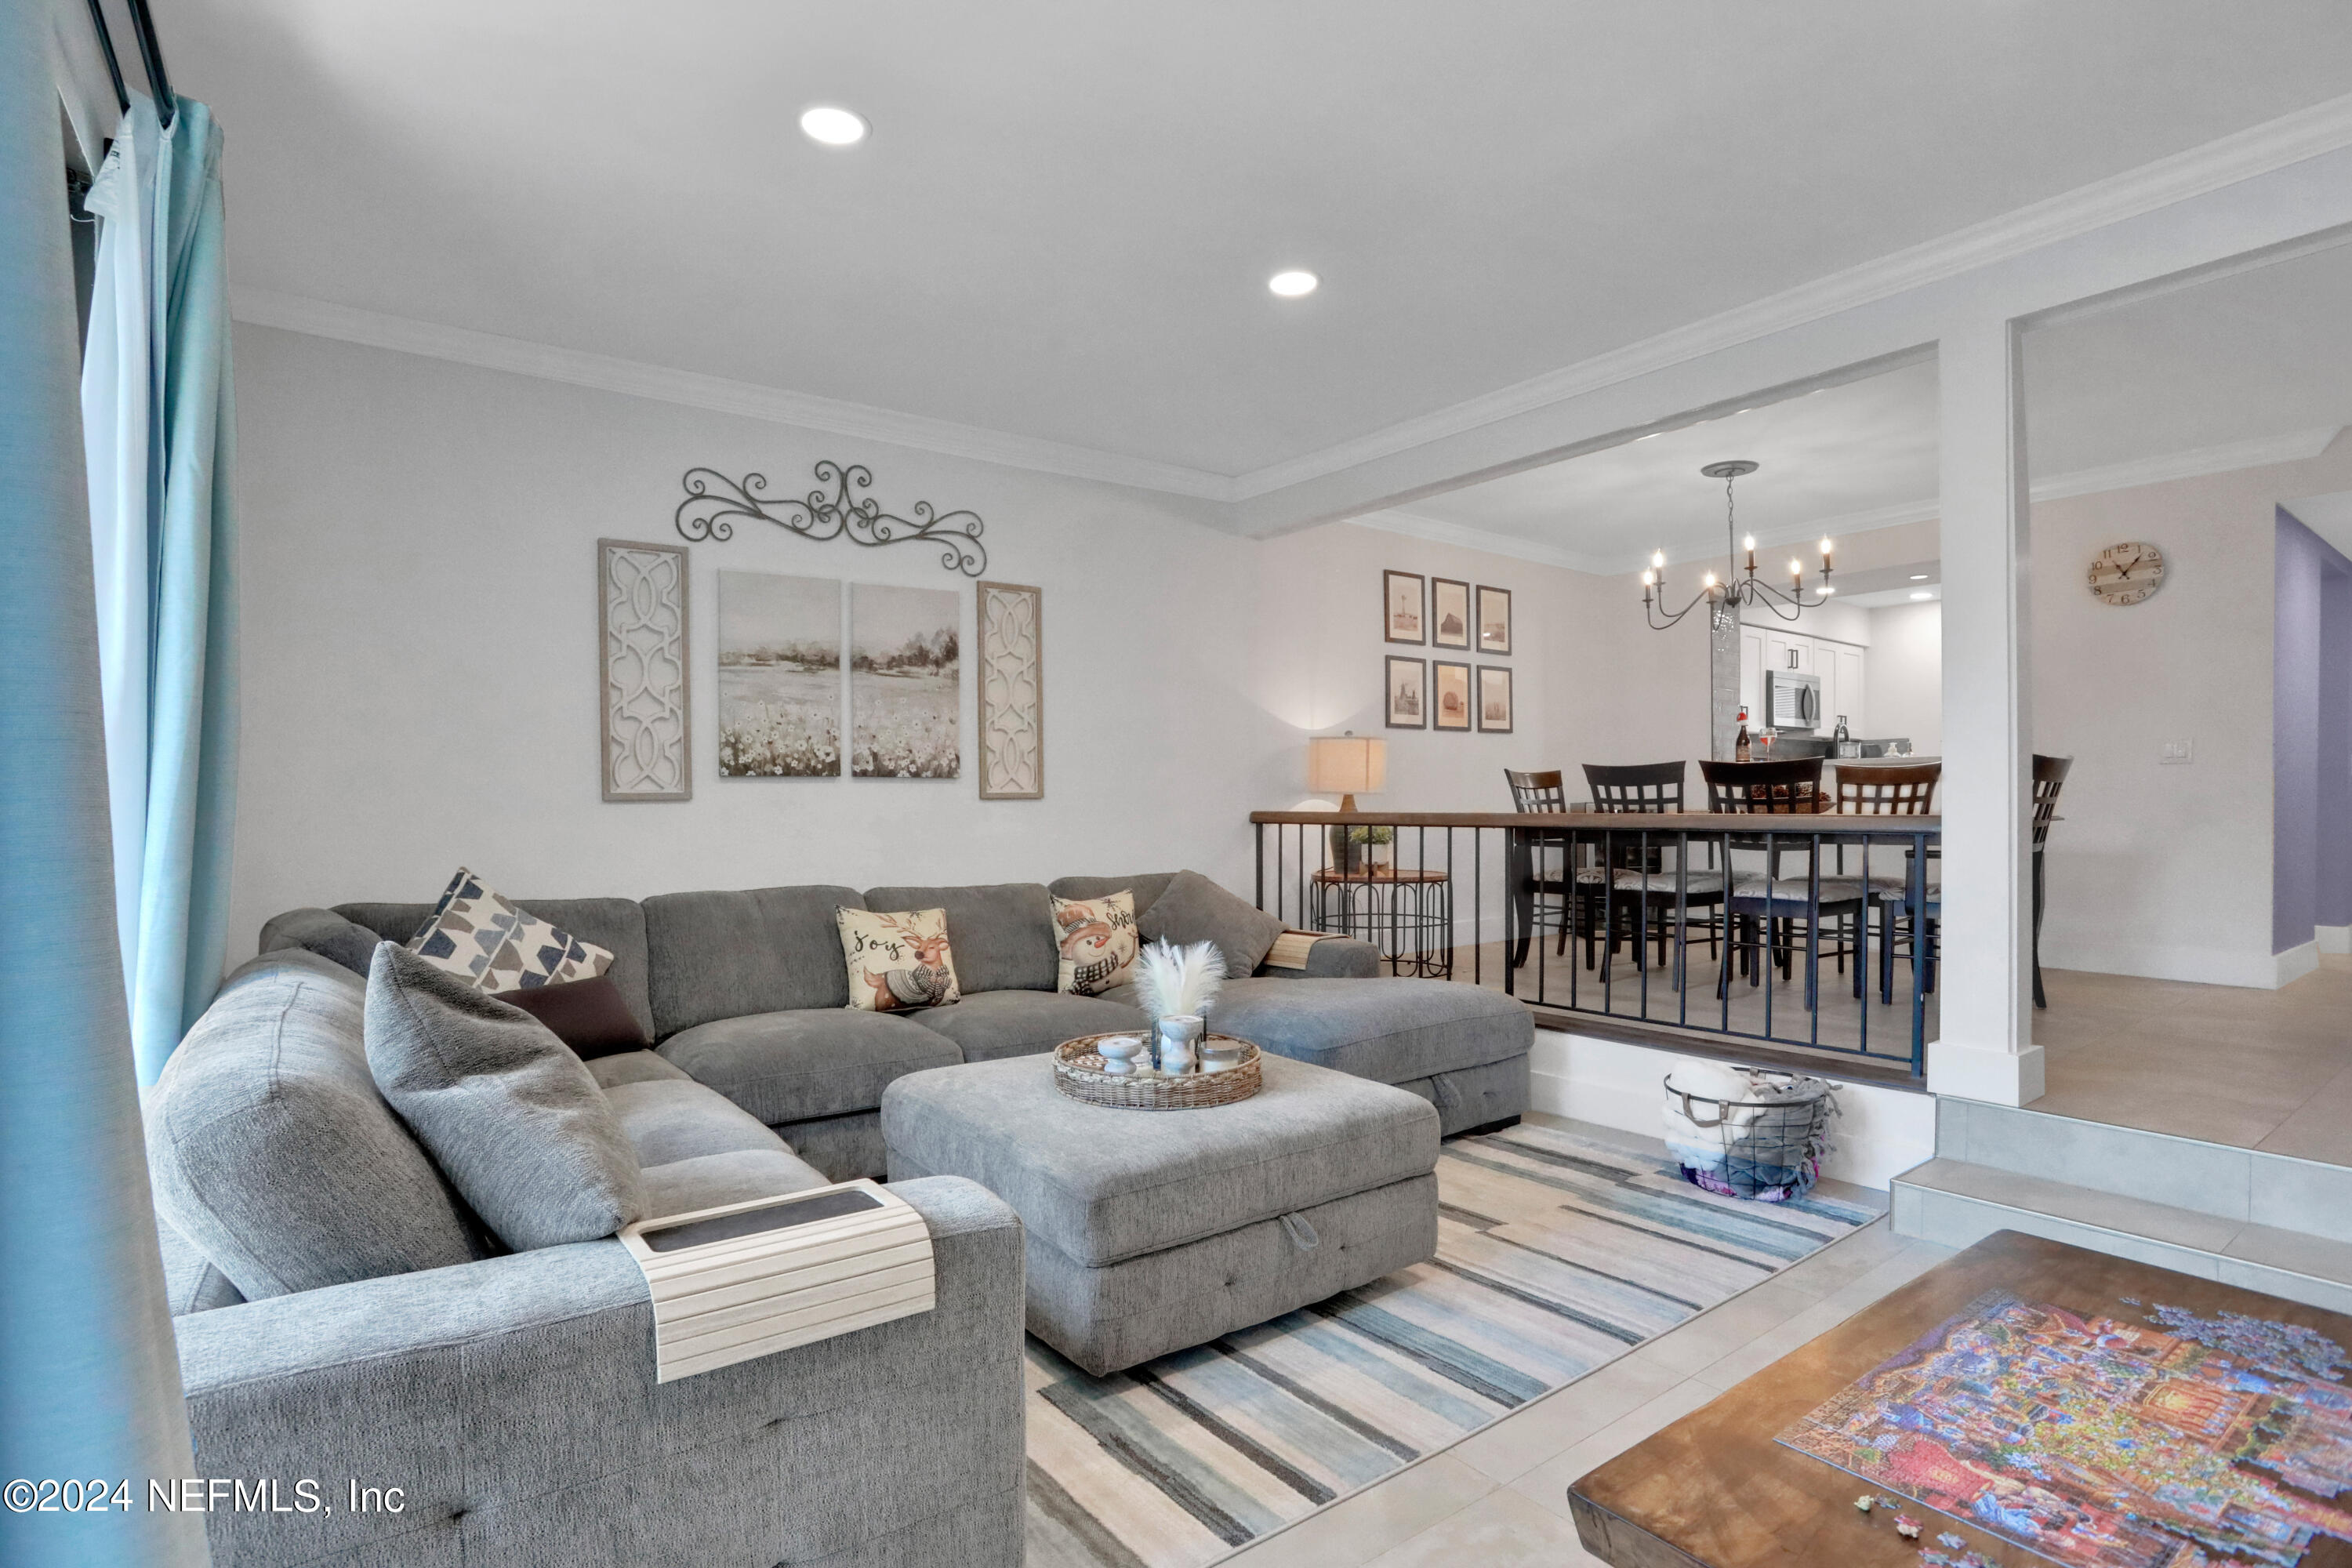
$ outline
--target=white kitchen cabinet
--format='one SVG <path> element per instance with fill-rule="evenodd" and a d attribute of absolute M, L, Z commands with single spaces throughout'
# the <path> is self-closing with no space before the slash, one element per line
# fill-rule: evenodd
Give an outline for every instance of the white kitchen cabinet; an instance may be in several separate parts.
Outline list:
<path fill-rule="evenodd" d="M 1812 637 L 1769 624 L 1762 626 L 1742 625 L 1739 701 L 1748 709 L 1751 723 L 1760 727 L 1764 720 L 1762 674 L 1765 669 L 1791 669 L 1818 676 L 1822 684 L 1822 735 L 1833 731 L 1837 714 L 1846 715 L 1851 733 L 1863 732 L 1866 649 L 1861 646 Z"/>
<path fill-rule="evenodd" d="M 1853 645 L 1817 639 L 1815 646 L 1816 667 L 1822 682 L 1822 728 L 1833 733 L 1839 715 L 1846 717 L 1850 733 L 1859 736 L 1864 733 L 1864 648 Z"/>

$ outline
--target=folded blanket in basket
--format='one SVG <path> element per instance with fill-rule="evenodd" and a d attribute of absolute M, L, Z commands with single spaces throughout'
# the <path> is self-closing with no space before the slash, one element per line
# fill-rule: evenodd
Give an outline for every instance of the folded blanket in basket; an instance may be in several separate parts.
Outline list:
<path fill-rule="evenodd" d="M 1818 1176 L 1820 1156 L 1825 1152 L 1824 1120 L 1836 1110 L 1829 1084 L 1820 1079 L 1744 1069 L 1716 1063 L 1697 1062 L 1680 1065 L 1667 1078 L 1663 1129 L 1670 1150 L 1694 1184 L 1727 1195 L 1777 1201 L 1802 1194 Z"/>

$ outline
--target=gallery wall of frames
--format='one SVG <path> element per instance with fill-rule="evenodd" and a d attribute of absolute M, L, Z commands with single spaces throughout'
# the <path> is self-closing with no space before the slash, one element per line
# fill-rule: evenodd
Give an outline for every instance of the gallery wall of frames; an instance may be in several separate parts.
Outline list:
<path fill-rule="evenodd" d="M 1507 734 L 1515 728 L 1512 667 L 1488 661 L 1510 657 L 1514 647 L 1512 593 L 1506 588 L 1389 569 L 1381 576 L 1383 643 L 1426 647 L 1428 656 L 1390 653 L 1385 659 L 1385 719 L 1388 729 Z"/>

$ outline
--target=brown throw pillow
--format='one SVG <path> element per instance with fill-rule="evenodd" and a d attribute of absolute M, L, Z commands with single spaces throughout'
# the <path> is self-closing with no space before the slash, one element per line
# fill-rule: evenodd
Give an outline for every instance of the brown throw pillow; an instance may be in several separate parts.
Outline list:
<path fill-rule="evenodd" d="M 606 974 L 585 979 L 496 993 L 496 998 L 532 1015 L 583 1059 L 650 1047 L 650 1043 L 614 982 Z"/>

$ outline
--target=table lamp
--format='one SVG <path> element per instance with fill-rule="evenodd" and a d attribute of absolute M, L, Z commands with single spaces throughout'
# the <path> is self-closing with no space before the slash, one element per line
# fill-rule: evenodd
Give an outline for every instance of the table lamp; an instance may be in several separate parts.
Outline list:
<path fill-rule="evenodd" d="M 1385 783 L 1385 741 L 1376 738 L 1358 738 L 1349 731 L 1340 737 L 1316 737 L 1309 740 L 1308 788 L 1315 793 L 1340 795 L 1339 811 L 1350 814 L 1358 810 L 1354 794 L 1381 792 Z"/>

